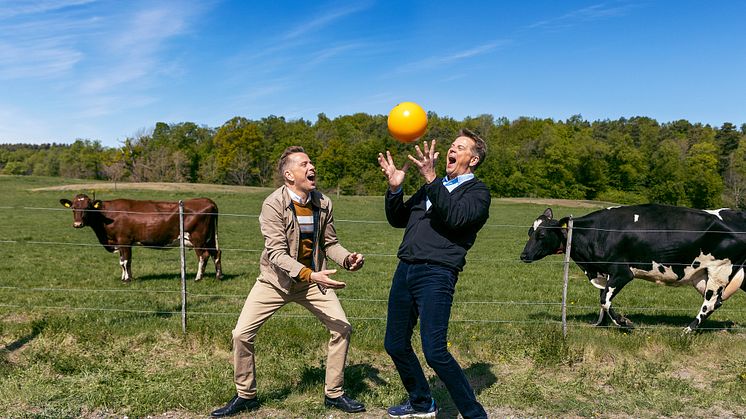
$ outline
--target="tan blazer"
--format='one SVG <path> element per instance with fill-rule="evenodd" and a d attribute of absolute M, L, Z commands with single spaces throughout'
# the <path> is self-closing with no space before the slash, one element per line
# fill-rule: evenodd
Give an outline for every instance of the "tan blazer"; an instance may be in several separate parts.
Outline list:
<path fill-rule="evenodd" d="M 260 260 L 260 272 L 257 279 L 271 284 L 278 289 L 288 293 L 304 265 L 297 261 L 300 242 L 300 227 L 294 214 L 292 202 L 285 184 L 272 193 L 264 200 L 259 218 L 259 225 L 265 241 L 265 245 Z M 312 191 L 311 198 L 313 207 L 318 213 L 318 224 L 314 241 L 313 257 L 315 271 L 326 270 L 326 260 L 327 256 L 344 268 L 344 262 L 351 252 L 339 244 L 334 225 L 332 203 L 328 197 L 317 191 Z"/>

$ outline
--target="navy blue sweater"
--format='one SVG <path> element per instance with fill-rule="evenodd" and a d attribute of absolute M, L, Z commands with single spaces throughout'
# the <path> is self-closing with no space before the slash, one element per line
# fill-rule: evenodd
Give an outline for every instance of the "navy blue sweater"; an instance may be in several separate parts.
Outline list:
<path fill-rule="evenodd" d="M 491 200 L 489 191 L 485 184 L 475 178 L 465 182 L 450 193 L 443 184 L 441 177 L 423 186 L 404 203 L 403 193 L 392 194 L 389 190 L 386 195 L 385 208 L 387 219 L 390 225 L 396 228 L 406 228 L 397 256 L 403 261 L 410 263 L 436 263 L 461 271 L 465 264 L 465 255 L 474 243 L 477 233 L 488 219 Z M 425 210 L 428 196 L 432 204 L 429 210 Z"/>

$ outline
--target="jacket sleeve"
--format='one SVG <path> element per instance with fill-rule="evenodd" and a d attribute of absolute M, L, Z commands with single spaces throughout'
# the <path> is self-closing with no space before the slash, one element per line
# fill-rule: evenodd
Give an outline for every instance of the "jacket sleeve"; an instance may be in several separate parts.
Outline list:
<path fill-rule="evenodd" d="M 259 221 L 260 229 L 264 237 L 266 251 L 267 251 L 269 262 L 286 272 L 292 278 L 297 278 L 304 265 L 291 256 L 290 257 L 289 241 L 286 235 L 286 228 L 282 208 L 277 208 L 278 204 L 273 205 L 265 200 L 260 214 Z"/>
<path fill-rule="evenodd" d="M 328 202 L 328 216 L 322 232 L 323 248 L 326 256 L 345 269 L 349 268 L 345 265 L 345 261 L 351 253 L 339 243 L 334 225 L 333 206 L 330 199 Z"/>
<path fill-rule="evenodd" d="M 449 193 L 447 189 L 438 178 L 429 184 L 425 185 L 425 190 L 427 195 L 431 202 L 433 214 L 446 224 L 450 229 L 456 229 L 483 224 L 489 216 L 489 209 L 491 201 L 489 191 L 485 185 L 481 183 L 473 185 L 469 185 L 469 190 L 461 194 Z"/>
<path fill-rule="evenodd" d="M 411 210 L 412 203 L 415 196 L 421 192 L 419 191 L 413 196 L 405 202 L 403 198 L 405 194 L 401 191 L 398 193 L 392 193 L 388 189 L 385 196 L 385 211 L 387 220 L 392 227 L 399 228 L 404 228 L 407 226 Z"/>

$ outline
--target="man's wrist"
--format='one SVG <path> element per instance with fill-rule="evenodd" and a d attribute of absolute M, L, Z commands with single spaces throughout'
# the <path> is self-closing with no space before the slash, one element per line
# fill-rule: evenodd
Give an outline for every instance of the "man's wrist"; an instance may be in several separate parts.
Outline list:
<path fill-rule="evenodd" d="M 313 272 L 310 268 L 306 267 L 303 267 L 300 272 L 297 278 L 304 282 L 312 282 L 311 275 L 312 277 Z"/>

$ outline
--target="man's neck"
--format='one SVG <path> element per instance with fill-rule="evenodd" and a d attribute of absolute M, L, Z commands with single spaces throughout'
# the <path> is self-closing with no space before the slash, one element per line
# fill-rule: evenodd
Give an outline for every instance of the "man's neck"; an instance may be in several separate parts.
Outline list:
<path fill-rule="evenodd" d="M 304 204 L 308 201 L 308 197 L 310 193 L 310 191 L 303 191 L 298 189 L 295 185 L 287 184 L 286 183 L 287 188 L 300 198 L 302 204 Z"/>
<path fill-rule="evenodd" d="M 474 173 L 470 170 L 468 170 L 461 173 L 456 173 L 450 174 L 446 173 L 446 176 L 448 180 L 452 180 L 460 176 Z"/>

